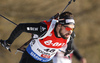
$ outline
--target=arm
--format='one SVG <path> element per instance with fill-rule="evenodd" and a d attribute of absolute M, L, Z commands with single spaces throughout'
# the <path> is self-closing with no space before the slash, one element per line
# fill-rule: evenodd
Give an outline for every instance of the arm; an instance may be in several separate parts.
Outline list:
<path fill-rule="evenodd" d="M 82 57 L 79 53 L 76 47 L 75 46 L 74 44 L 73 46 L 74 50 L 73 54 L 79 61 Z"/>
<path fill-rule="evenodd" d="M 13 31 L 10 36 L 7 40 L 2 40 L 1 38 L 0 43 L 0 44 L 5 48 L 11 52 L 10 47 L 14 40 L 19 36 L 20 36 L 21 33 L 24 32 L 38 34 L 36 35 L 41 36 L 47 32 L 47 28 L 46 24 L 42 22 L 43 23 L 23 23 L 18 25 Z"/>
<path fill-rule="evenodd" d="M 73 44 L 74 51 L 73 54 L 81 63 L 87 63 L 86 59 L 81 56 L 78 51 L 75 45 Z"/>
<path fill-rule="evenodd" d="M 73 55 L 82 63 L 87 63 L 86 59 L 81 56 L 78 51 L 74 43 L 75 32 L 73 30 L 73 33 L 71 35 L 70 41 L 69 41 L 67 45 L 68 45 L 66 51 L 67 52 L 63 55 L 66 55 L 70 53 L 68 50 L 74 50 Z"/>
<path fill-rule="evenodd" d="M 47 28 L 45 24 L 43 23 L 21 23 L 23 24 L 19 24 L 13 31 L 10 36 L 6 41 L 7 43 L 12 44 L 15 39 L 23 32 L 31 33 L 38 34 L 40 36 L 45 32 L 47 31 Z M 42 28 L 43 26 L 45 29 L 44 31 Z"/>

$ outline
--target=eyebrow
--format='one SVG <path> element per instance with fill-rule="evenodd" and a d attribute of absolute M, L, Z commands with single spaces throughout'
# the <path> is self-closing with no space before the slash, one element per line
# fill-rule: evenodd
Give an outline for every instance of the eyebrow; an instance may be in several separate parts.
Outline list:
<path fill-rule="evenodd" d="M 71 28 L 72 27 L 62 25 L 65 27 L 67 27 Z M 75 26 L 74 27 L 75 29 Z"/>

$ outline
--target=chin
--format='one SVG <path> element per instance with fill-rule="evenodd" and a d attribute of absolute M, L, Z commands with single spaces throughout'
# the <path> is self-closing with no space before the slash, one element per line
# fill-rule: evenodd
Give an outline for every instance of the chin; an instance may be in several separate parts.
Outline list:
<path fill-rule="evenodd" d="M 67 38 L 71 35 L 66 35 L 68 36 L 64 36 Z"/>
<path fill-rule="evenodd" d="M 67 39 L 71 36 L 69 35 L 67 35 L 66 34 L 65 39 Z"/>
<path fill-rule="evenodd" d="M 61 37 L 64 39 L 68 39 L 68 37 Z"/>

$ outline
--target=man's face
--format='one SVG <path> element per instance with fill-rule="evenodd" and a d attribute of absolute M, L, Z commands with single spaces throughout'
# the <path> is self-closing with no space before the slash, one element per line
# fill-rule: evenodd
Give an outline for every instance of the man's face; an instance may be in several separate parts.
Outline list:
<path fill-rule="evenodd" d="M 67 25 L 61 25 L 61 27 L 59 31 L 60 36 L 64 39 L 68 39 L 68 38 L 72 33 L 72 32 L 75 27 L 75 25 L 71 24 Z"/>

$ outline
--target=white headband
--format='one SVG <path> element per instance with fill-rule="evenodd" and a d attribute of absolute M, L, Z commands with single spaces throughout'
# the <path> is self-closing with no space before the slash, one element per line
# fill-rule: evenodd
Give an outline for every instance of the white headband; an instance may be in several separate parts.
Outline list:
<path fill-rule="evenodd" d="M 74 19 L 66 19 L 66 23 L 74 23 L 75 25 L 75 23 Z"/>

